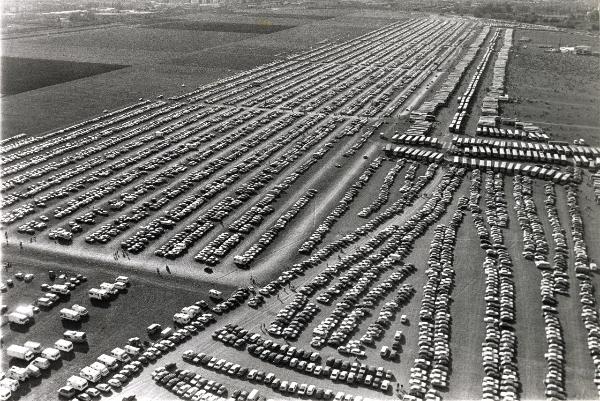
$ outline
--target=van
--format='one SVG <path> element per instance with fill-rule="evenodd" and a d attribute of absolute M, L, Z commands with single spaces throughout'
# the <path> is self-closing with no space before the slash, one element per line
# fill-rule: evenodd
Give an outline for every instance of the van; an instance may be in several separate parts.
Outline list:
<path fill-rule="evenodd" d="M 70 290 L 68 286 L 64 284 L 52 284 L 54 285 L 50 286 L 50 292 L 57 294 L 63 295 L 67 295 L 70 294 Z"/>
<path fill-rule="evenodd" d="M 117 289 L 113 283 L 110 283 L 104 282 L 100 284 L 100 289 L 102 289 L 106 291 L 113 296 L 118 294 L 119 290 Z"/>
<path fill-rule="evenodd" d="M 107 376 L 109 373 L 109 371 L 107 367 L 102 363 L 97 361 L 95 362 L 94 362 L 89 366 L 93 369 L 101 373 L 102 376 Z"/>
<path fill-rule="evenodd" d="M 40 368 L 38 368 L 35 364 L 31 363 L 27 366 L 26 370 L 27 370 L 28 377 L 34 377 L 36 378 L 41 376 L 41 373 Z"/>
<path fill-rule="evenodd" d="M 37 299 L 37 305 L 44 307 L 51 307 L 54 303 L 52 300 L 46 297 L 41 297 Z"/>
<path fill-rule="evenodd" d="M 97 359 L 97 361 L 103 364 L 109 368 L 107 369 L 113 370 L 117 369 L 119 365 L 117 359 L 111 356 L 105 354 L 101 354 Z"/>
<path fill-rule="evenodd" d="M 54 293 L 48 292 L 43 295 L 43 297 L 45 297 L 49 299 L 54 303 L 54 302 L 58 302 L 60 299 L 60 297 Z"/>
<path fill-rule="evenodd" d="M 20 384 L 17 380 L 6 377 L 4 379 L 0 380 L 0 388 L 7 388 L 14 392 L 18 390 Z"/>
<path fill-rule="evenodd" d="M 87 342 L 87 338 L 86 333 L 81 331 L 68 330 L 63 333 L 63 336 L 65 339 L 75 343 L 85 343 Z"/>
<path fill-rule="evenodd" d="M 85 366 L 80 372 L 80 376 L 88 381 L 93 383 L 97 383 L 102 377 L 102 373 L 88 366 Z"/>
<path fill-rule="evenodd" d="M 119 282 L 118 281 L 113 284 L 113 285 L 118 291 L 123 292 L 128 289 L 125 283 Z"/>
<path fill-rule="evenodd" d="M 192 305 L 190 306 L 189 306 L 182 308 L 181 313 L 189 315 L 192 319 L 199 315 L 201 312 L 200 306 Z"/>
<path fill-rule="evenodd" d="M 174 313 L 173 320 L 174 322 L 181 325 L 185 325 L 189 323 L 190 321 L 191 320 L 189 315 L 184 313 L 176 313 L 175 315 Z"/>
<path fill-rule="evenodd" d="M 6 377 L 16 380 L 20 381 L 24 381 L 28 379 L 29 375 L 27 370 L 28 369 L 15 366 L 11 366 L 6 373 Z"/>
<path fill-rule="evenodd" d="M 43 370 L 48 369 L 50 366 L 50 361 L 47 359 L 43 357 L 36 357 L 31 363 L 37 367 Z"/>
<path fill-rule="evenodd" d="M 161 330 L 161 325 L 156 323 L 153 324 L 147 327 L 147 332 L 149 335 L 153 335 L 159 333 Z"/>
<path fill-rule="evenodd" d="M 77 390 L 81 391 L 85 390 L 88 386 L 88 384 L 87 380 L 79 376 L 71 376 L 67 381 L 67 385 L 72 387 Z"/>
<path fill-rule="evenodd" d="M 121 348 L 116 347 L 118 348 L 114 348 L 111 352 L 112 356 L 119 360 L 119 361 L 127 363 L 131 361 L 131 359 L 129 355 L 126 351 Z"/>
<path fill-rule="evenodd" d="M 73 304 L 71 308 L 73 310 L 80 314 L 79 315 L 83 317 L 88 315 L 88 310 L 84 307 L 80 305 L 77 304 Z"/>
<path fill-rule="evenodd" d="M 17 312 L 13 312 L 8 315 L 8 321 L 15 324 L 24 325 L 28 324 L 31 320 L 32 319 L 28 316 Z"/>
<path fill-rule="evenodd" d="M 136 356 L 140 354 L 140 348 L 129 345 L 125 345 L 123 348 L 129 355 Z"/>
<path fill-rule="evenodd" d="M 32 360 L 35 356 L 34 354 L 29 348 L 13 344 L 13 345 L 9 346 L 7 350 L 7 353 L 9 357 L 20 359 L 27 361 L 28 361 Z"/>
<path fill-rule="evenodd" d="M 91 288 L 88 292 L 88 294 L 89 298 L 93 300 L 94 299 L 102 301 L 109 299 L 110 297 L 109 293 L 106 290 L 94 288 Z"/>
<path fill-rule="evenodd" d="M 60 351 L 54 348 L 47 348 L 42 351 L 41 356 L 46 359 L 52 361 L 56 361 L 62 358 L 61 357 Z"/>
<path fill-rule="evenodd" d="M 40 343 L 32 341 L 27 341 L 26 343 L 25 341 L 24 347 L 29 349 L 35 354 L 39 354 L 41 353 L 43 348 L 42 347 Z"/>
<path fill-rule="evenodd" d="M 64 308 L 60 310 L 60 315 L 61 319 L 63 319 L 77 322 L 81 319 L 81 315 L 77 312 L 71 309 L 65 308 Z"/>
<path fill-rule="evenodd" d="M 61 351 L 65 352 L 69 352 L 73 351 L 73 343 L 70 341 L 62 339 L 58 339 L 54 344 L 55 344 L 55 348 Z"/>
<path fill-rule="evenodd" d="M 173 332 L 173 329 L 170 327 L 166 327 L 168 328 L 163 329 L 160 333 L 161 338 L 166 338 L 170 336 Z"/>
<path fill-rule="evenodd" d="M 15 312 L 28 316 L 29 318 L 33 318 L 34 314 L 33 307 L 32 305 L 28 305 L 24 306 L 20 306 L 15 309 Z"/>

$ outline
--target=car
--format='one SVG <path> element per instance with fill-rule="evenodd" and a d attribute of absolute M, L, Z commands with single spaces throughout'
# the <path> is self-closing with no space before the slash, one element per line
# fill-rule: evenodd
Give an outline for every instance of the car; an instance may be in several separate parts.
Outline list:
<path fill-rule="evenodd" d="M 111 386 L 105 383 L 100 383 L 95 386 L 99 391 L 105 394 L 109 393 L 112 391 Z"/>
<path fill-rule="evenodd" d="M 70 399 L 75 396 L 76 393 L 77 395 L 77 390 L 74 388 L 70 386 L 64 386 L 58 389 L 58 396 Z"/>
<path fill-rule="evenodd" d="M 115 378 L 112 378 L 107 381 L 107 382 L 110 386 L 114 388 L 121 388 L 123 383 L 119 380 Z"/>
<path fill-rule="evenodd" d="M 94 387 L 91 387 L 87 389 L 86 388 L 85 392 L 87 395 L 93 398 L 97 398 L 101 396 L 102 394 L 98 389 Z"/>

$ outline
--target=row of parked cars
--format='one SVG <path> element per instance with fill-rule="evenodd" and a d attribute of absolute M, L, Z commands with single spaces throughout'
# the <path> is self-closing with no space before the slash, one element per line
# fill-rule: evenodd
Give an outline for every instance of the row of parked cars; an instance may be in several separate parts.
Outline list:
<path fill-rule="evenodd" d="M 358 214 L 358 216 L 363 218 L 367 218 L 374 213 L 379 211 L 383 205 L 387 204 L 391 191 L 391 187 L 392 187 L 397 176 L 403 168 L 405 163 L 405 159 L 401 159 L 396 161 L 395 165 L 390 169 L 385 177 L 383 182 L 379 189 L 377 196 L 373 202 L 361 210 Z"/>
<path fill-rule="evenodd" d="M 184 218 L 203 206 L 208 200 L 229 187 L 240 179 L 242 175 L 262 166 L 266 160 L 289 143 L 299 138 L 299 143 L 310 144 L 315 138 L 331 129 L 331 123 L 314 132 L 302 137 L 303 134 L 323 120 L 324 116 L 312 116 L 302 121 L 297 121 L 297 117 L 286 116 L 286 127 L 296 124 L 285 137 L 278 137 L 271 146 L 254 154 L 240 165 L 233 167 L 218 179 L 197 191 L 198 195 L 189 197 L 180 202 L 170 210 L 169 216 L 176 221 Z M 300 156 L 304 151 L 301 146 L 287 152 L 241 186 L 235 190 L 236 198 L 229 197 L 225 207 L 213 207 L 195 219 L 193 223 L 189 224 L 177 233 L 155 252 L 158 256 L 164 256 L 173 258 L 181 256 L 203 236 L 207 231 L 201 228 L 210 220 L 220 221 L 233 210 L 239 207 L 262 188 L 282 169 Z M 160 227 L 159 220 L 155 220 L 124 242 L 121 246 L 129 246 L 132 241 L 136 246 L 145 247 L 148 241 L 164 234 L 165 229 Z M 155 235 L 149 238 L 151 228 Z M 270 132 L 274 132 L 275 128 L 267 128 Z M 289 186 L 285 181 L 282 185 Z"/>
<path fill-rule="evenodd" d="M 118 116 L 91 125 L 85 128 L 78 129 L 70 133 L 65 132 L 62 130 L 36 138 L 36 142 L 42 142 L 23 150 L 6 155 L 3 155 L 2 161 L 3 169 L 3 175 L 11 175 L 31 168 L 31 167 L 46 161 L 52 157 L 52 152 L 48 151 L 41 153 L 50 148 L 56 148 L 56 156 L 78 148 L 89 143 L 89 139 L 95 140 L 106 136 L 113 130 L 118 130 L 118 128 L 106 129 L 96 132 L 111 125 L 121 122 L 165 105 L 165 102 L 156 102 L 152 104 L 148 103 L 141 105 L 140 104 L 117 111 Z M 29 157 L 29 159 L 10 166 L 4 165 L 21 159 Z M 106 116 L 101 116 L 100 120 Z M 26 173 L 24 176 L 29 177 Z"/>
<path fill-rule="evenodd" d="M 595 288 L 592 280 L 591 273 L 597 270 L 596 263 L 591 260 L 588 251 L 588 246 L 585 241 L 584 220 L 578 198 L 579 196 L 577 187 L 574 185 L 567 186 L 567 204 L 569 212 L 570 222 L 570 229 L 573 242 L 573 250 L 575 271 L 579 286 L 579 298 L 581 306 L 581 311 L 580 315 L 583 323 L 587 331 L 587 342 L 588 348 L 594 367 L 594 381 L 600 397 L 600 386 L 599 382 L 600 374 L 600 325 L 598 317 L 597 303 L 595 293 Z"/>
<path fill-rule="evenodd" d="M 270 324 L 267 330 L 273 337 L 282 337 L 288 340 L 296 340 L 303 331 L 318 313 L 321 308 L 314 303 L 308 301 L 309 298 L 303 294 L 296 294 L 293 301 L 288 304 L 280 310 Z"/>
<path fill-rule="evenodd" d="M 380 367 L 371 366 L 355 362 L 351 363 L 340 358 L 329 357 L 324 366 L 320 364 L 321 358 L 319 352 L 301 349 L 291 345 L 278 343 L 272 340 L 263 338 L 260 334 L 254 333 L 235 325 L 227 325 L 213 333 L 213 338 L 227 345 L 241 349 L 246 348 L 250 354 L 266 362 L 279 366 L 288 367 L 304 374 L 327 378 L 333 381 L 342 381 L 346 383 L 368 386 L 385 392 L 391 389 L 390 383 L 394 377 L 391 371 Z M 227 371 L 232 367 L 235 372 L 230 374 L 238 374 L 240 370 L 250 380 L 262 381 L 268 374 L 262 373 L 257 370 L 248 370 L 240 366 L 230 365 Z M 207 364 L 210 368 L 211 362 L 218 365 L 218 359 L 189 351 L 188 360 L 198 364 Z"/>
<path fill-rule="evenodd" d="M 340 258 L 338 262 L 329 266 L 306 283 L 297 289 L 297 292 L 310 296 L 316 293 L 319 288 L 323 288 L 343 271 L 348 269 L 367 257 L 393 235 L 393 241 L 384 247 L 381 252 L 385 255 L 399 252 L 400 259 L 407 255 L 411 245 L 427 228 L 429 224 L 437 219 L 442 215 L 452 198 L 452 194 L 456 189 L 465 173 L 464 169 L 451 168 L 444 174 L 440 185 L 430 200 L 423 205 L 402 227 L 391 226 L 375 235 L 355 251 Z M 354 243 L 361 237 L 375 229 L 381 224 L 403 210 L 404 203 L 397 204 L 385 212 L 386 216 L 382 218 L 373 218 L 374 222 L 369 226 L 358 227 L 354 236 L 345 236 L 320 250 L 313 256 L 284 270 L 277 279 L 273 280 L 259 290 L 259 295 L 268 296 L 274 295 L 282 288 L 305 271 L 320 264 L 334 254 Z M 407 189 L 405 193 L 412 193 L 410 201 L 414 200 L 421 189 L 434 175 L 436 166 L 430 166 L 423 177 L 419 177 L 413 189 Z M 385 257 L 372 255 L 372 257 Z"/>
<path fill-rule="evenodd" d="M 372 266 L 347 290 L 343 292 L 343 297 L 330 314 L 313 331 L 311 345 L 320 347 L 326 344 L 333 347 L 343 354 L 361 357 L 365 356 L 362 342 L 357 341 L 355 346 L 344 345 L 350 336 L 354 334 L 359 325 L 366 318 L 377 303 L 392 291 L 411 274 L 415 271 L 414 265 L 403 265 L 393 268 L 394 258 L 393 253 Z M 391 325 L 393 315 L 385 312 L 379 323 L 385 326 Z M 379 276 L 388 269 L 394 269 L 386 279 L 377 284 Z M 412 292 L 410 288 L 401 287 L 396 295 L 406 296 Z"/>
<path fill-rule="evenodd" d="M 330 389 L 319 387 L 315 385 L 285 380 L 276 376 L 276 374 L 249 367 L 207 354 L 202 352 L 198 353 L 192 350 L 184 352 L 183 359 L 187 362 L 236 378 L 267 386 L 280 393 L 284 396 L 305 396 L 315 400 L 355 401 L 360 401 L 364 398 L 360 396 L 355 396 L 341 392 L 336 393 Z M 242 392 L 238 392 L 238 397 L 235 397 L 236 391 L 232 394 L 236 400 L 241 396 L 241 400 L 255 400 L 259 398 L 257 389 L 253 389 L 242 396 Z M 184 393 L 183 398 L 187 398 Z"/>
<path fill-rule="evenodd" d="M 423 287 L 423 295 L 419 318 L 418 354 L 414 362 L 409 381 L 409 392 L 411 396 L 433 399 L 440 398 L 440 390 L 447 389 L 452 360 L 450 348 L 451 325 L 450 302 L 454 281 L 453 257 L 457 231 L 461 223 L 466 205 L 463 197 L 463 202 L 459 202 L 459 208 L 453 215 L 449 225 L 437 225 L 430 246 L 426 272 L 427 280 Z"/>
<path fill-rule="evenodd" d="M 132 194 L 121 194 L 129 197 L 128 203 L 136 206 L 128 213 L 121 215 L 112 223 L 101 228 L 92 234 L 91 241 L 86 237 L 87 242 L 94 242 L 94 236 L 104 238 L 103 242 L 107 242 L 121 233 L 131 228 L 132 225 L 148 217 L 153 213 L 160 210 L 173 199 L 196 187 L 196 183 L 204 179 L 237 158 L 259 142 L 254 137 L 242 143 L 242 147 L 216 159 L 211 164 L 190 172 L 190 168 L 206 160 L 214 154 L 248 135 L 250 131 L 246 130 L 235 131 L 214 142 L 206 147 L 200 147 L 200 142 L 205 142 L 214 138 L 216 133 L 223 132 L 245 123 L 262 112 L 253 110 L 238 114 L 239 110 L 229 109 L 214 115 L 200 124 L 184 130 L 165 140 L 171 144 L 176 143 L 189 136 L 193 139 L 162 155 L 157 156 L 141 167 L 150 171 L 154 169 L 184 155 L 189 154 L 183 162 L 178 163 L 156 175 L 145 179 L 133 188 L 137 191 Z M 147 231 L 150 235 L 174 226 L 176 217 L 156 219 L 142 229 Z M 175 177 L 188 173 L 186 177 L 175 185 L 162 190 L 148 201 L 138 203 L 138 198 L 147 192 L 174 181 Z M 133 253 L 139 253 L 145 246 L 144 241 L 135 241 L 130 238 L 121 244 L 123 248 Z M 268 113 L 268 118 L 256 120 L 248 126 L 248 129 L 270 121 L 279 113 Z M 198 132 L 202 132 L 199 141 Z M 115 198 L 108 203 L 119 200 Z M 205 131 L 212 127 L 212 131 Z"/>
<path fill-rule="evenodd" d="M 487 67 L 494 50 L 496 42 L 499 36 L 499 31 L 495 31 L 478 65 L 474 74 L 471 79 L 467 88 L 462 96 L 458 98 L 459 102 L 456 113 L 449 126 L 449 131 L 455 133 L 463 133 L 467 121 L 474 97 L 479 88 L 480 83 Z"/>
<path fill-rule="evenodd" d="M 175 370 L 170 366 L 156 368 L 152 374 L 152 379 L 159 385 L 164 387 L 174 394 L 184 399 L 195 401 L 224 401 L 229 398 L 228 395 L 229 390 L 224 384 L 214 380 L 211 380 L 189 370 L 183 370 L 175 367 Z M 255 400 L 258 398 L 253 395 L 251 399 Z M 184 361 L 186 354 L 184 352 Z"/>
<path fill-rule="evenodd" d="M 503 189 L 503 175 L 499 173 L 488 173 L 486 177 L 485 190 L 486 211 L 482 211 L 480 204 L 482 177 L 480 170 L 473 170 L 469 201 L 469 209 L 472 215 L 480 242 L 480 246 L 485 252 L 483 267 L 486 279 L 485 296 L 485 338 L 482 348 L 482 367 L 485 373 L 482 385 L 484 398 L 489 400 L 499 397 L 511 400 L 517 399 L 520 387 L 517 363 L 516 338 L 513 325 L 515 320 L 515 288 L 513 278 L 513 263 L 504 241 L 502 230 L 509 223 L 506 216 L 505 195 Z"/>
<path fill-rule="evenodd" d="M 376 320 L 367 326 L 365 332 L 358 341 L 365 346 L 374 346 L 376 340 L 381 340 L 387 330 L 391 327 L 396 315 L 401 308 L 409 303 L 416 291 L 410 284 L 403 284 L 398 289 L 394 297 L 383 305 L 378 315 Z M 389 353 L 382 347 L 380 351 L 380 355 L 384 359 L 396 360 L 396 355 L 400 355 L 403 336 L 401 331 L 395 333 Z M 405 314 L 400 317 L 400 322 L 404 324 L 408 323 L 408 318 Z"/>
<path fill-rule="evenodd" d="M 382 157 L 377 157 L 365 168 L 359 177 L 344 194 L 337 204 L 323 220 L 322 222 L 300 247 L 298 252 L 305 254 L 309 254 L 322 242 L 326 235 L 330 232 L 333 225 L 349 210 L 350 206 L 360 192 L 361 189 L 365 187 L 370 179 L 382 165 L 384 161 Z"/>
<path fill-rule="evenodd" d="M 557 198 L 554 183 L 546 183 L 544 186 L 544 195 L 545 193 L 544 207 L 548 221 L 552 229 L 551 237 L 552 237 L 554 255 L 552 259 L 552 271 L 554 282 L 554 289 L 556 293 L 567 296 L 569 288 L 568 261 L 569 248 L 567 243 L 566 232 L 561 224 L 556 204 Z"/>
<path fill-rule="evenodd" d="M 100 164 L 101 160 L 95 159 L 93 163 L 87 163 L 87 159 L 126 140 L 136 137 L 169 120 L 169 116 L 163 115 L 184 105 L 175 105 L 165 106 L 149 114 L 143 115 L 113 128 L 109 128 L 71 144 L 71 143 L 59 148 L 55 148 L 47 152 L 44 157 L 37 157 L 38 162 L 43 162 L 80 147 L 86 147 L 73 154 L 68 155 L 59 160 L 34 169 L 29 169 L 25 173 L 9 179 L 6 184 L 12 189 L 16 188 L 32 179 L 40 178 L 65 167 L 83 161 L 83 163 L 69 168 L 50 177 L 45 177 L 44 182 L 30 185 L 23 194 L 23 198 L 29 198 L 48 188 L 59 184 Z M 53 191 L 8 213 L 4 218 L 9 225 L 16 219 L 15 215 L 21 209 L 28 206 L 45 207 L 46 202 L 65 196 L 65 190 L 78 189 L 87 181 L 83 180 Z M 157 117 L 159 118 L 145 125 L 140 124 Z M 178 117 L 180 113 L 176 112 L 170 119 Z M 121 132 L 140 125 L 127 133 Z M 93 143 L 103 138 L 107 138 L 97 143 Z M 104 162 L 110 158 L 103 158 Z M 149 140 L 152 137 L 145 137 Z"/>
<path fill-rule="evenodd" d="M 206 100 L 212 102 L 224 100 L 226 104 L 241 104 L 245 106 L 260 105 L 264 107 L 272 107 L 279 106 L 284 109 L 290 109 L 299 106 L 298 99 L 306 100 L 323 93 L 333 93 L 326 97 L 320 96 L 320 101 L 309 109 L 313 110 L 350 86 L 347 80 L 343 86 L 338 85 L 341 79 L 328 79 L 332 75 L 336 77 L 343 75 L 346 68 L 356 74 L 361 71 L 354 66 L 358 60 L 363 60 L 375 58 L 377 64 L 386 65 L 396 60 L 396 54 L 406 55 L 412 37 L 401 36 L 402 40 L 391 42 L 358 42 L 358 48 L 354 46 L 348 47 L 346 51 L 340 51 L 343 45 L 339 45 L 330 50 L 335 50 L 331 58 L 327 51 L 319 57 L 334 60 L 353 60 L 354 64 L 333 64 L 333 68 L 323 68 L 322 64 L 309 63 L 302 59 L 295 65 L 277 65 L 270 74 L 271 79 L 259 79 L 254 82 L 231 87 L 215 96 L 216 90 L 210 91 L 206 94 L 212 96 Z M 421 25 L 417 30 L 420 34 L 425 36 L 425 24 L 432 24 L 431 21 L 411 21 L 410 25 Z M 382 91 L 389 86 L 389 82 L 380 80 L 375 90 Z M 399 72 L 394 70 L 388 71 L 372 71 L 382 75 L 394 76 Z M 368 49 L 367 53 L 359 52 L 359 48 Z M 339 70 L 334 74 L 330 73 L 330 69 Z M 367 99 L 375 96 L 370 93 Z M 239 81 L 247 82 L 245 78 Z"/>
<path fill-rule="evenodd" d="M 293 205 L 283 214 L 278 218 L 274 224 L 261 235 L 257 242 L 253 244 L 243 253 L 234 257 L 234 263 L 240 266 L 247 266 L 275 240 L 286 227 L 315 196 L 317 192 L 317 190 L 311 188 L 301 195 Z"/>
<path fill-rule="evenodd" d="M 215 317 L 209 313 L 199 313 L 185 326 L 175 330 L 170 327 L 163 329 L 157 323 L 148 327 L 148 335 L 156 340 L 152 342 L 143 341 L 138 337 L 131 337 L 123 347 L 114 348 L 109 354 L 101 354 L 95 362 L 81 369 L 78 375 L 71 376 L 65 385 L 58 390 L 58 394 L 62 397 L 70 399 L 76 398 L 80 401 L 86 401 L 102 394 L 107 394 L 126 385 L 148 365 L 162 356 L 176 349 L 178 345 L 188 341 L 192 336 L 197 334 L 216 321 Z"/>

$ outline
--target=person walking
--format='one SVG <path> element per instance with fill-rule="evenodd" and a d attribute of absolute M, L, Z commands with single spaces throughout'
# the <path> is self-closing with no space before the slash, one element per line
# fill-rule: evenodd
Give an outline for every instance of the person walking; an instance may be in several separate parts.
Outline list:
<path fill-rule="evenodd" d="M 19 242 L 20 250 L 22 250 L 23 249 L 23 245 L 22 241 Z"/>

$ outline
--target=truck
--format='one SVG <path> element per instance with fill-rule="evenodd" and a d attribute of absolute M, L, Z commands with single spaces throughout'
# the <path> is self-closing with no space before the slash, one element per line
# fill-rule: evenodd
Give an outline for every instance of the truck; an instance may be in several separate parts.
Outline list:
<path fill-rule="evenodd" d="M 13 312 L 8 315 L 8 321 L 15 324 L 22 325 L 26 325 L 30 323 L 31 319 L 29 316 L 17 312 Z"/>
<path fill-rule="evenodd" d="M 9 346 L 7 350 L 7 354 L 11 357 L 14 358 L 21 359 L 28 362 L 28 361 L 32 360 L 35 356 L 33 352 L 28 348 L 26 347 L 13 344 L 13 345 Z"/>
<path fill-rule="evenodd" d="M 65 308 L 64 308 L 60 310 L 60 315 L 61 319 L 73 321 L 77 322 L 81 320 L 81 315 L 77 312 L 71 309 Z"/>

